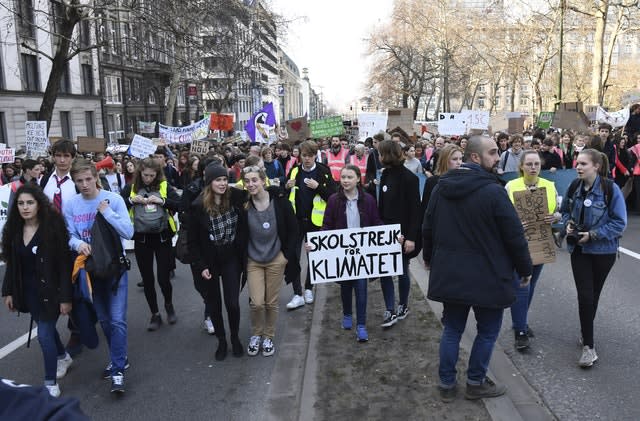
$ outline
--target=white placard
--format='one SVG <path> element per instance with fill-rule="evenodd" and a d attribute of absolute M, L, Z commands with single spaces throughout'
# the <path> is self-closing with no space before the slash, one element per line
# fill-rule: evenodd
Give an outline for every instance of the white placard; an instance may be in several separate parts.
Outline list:
<path fill-rule="evenodd" d="M 25 121 L 25 144 L 27 155 L 32 158 L 36 158 L 40 156 L 44 156 L 48 155 L 49 140 L 47 137 L 47 128 L 46 121 Z"/>
<path fill-rule="evenodd" d="M 398 275 L 403 273 L 402 253 L 401 246 L 397 239 L 401 232 L 400 224 L 394 224 L 363 228 L 321 231 L 307 233 L 307 242 L 312 247 L 308 257 L 311 283 L 320 283 Z"/>
<path fill-rule="evenodd" d="M 0 187 L 0 233 L 3 229 L 8 217 L 9 207 L 9 200 L 12 192 L 11 187 L 11 183 L 9 183 Z"/>
<path fill-rule="evenodd" d="M 13 148 L 4 148 L 0 149 L 0 164 L 9 163 L 13 163 L 15 160 L 15 149 Z"/>
<path fill-rule="evenodd" d="M 151 139 L 139 135 L 135 135 L 129 148 L 129 155 L 139 158 L 146 158 L 155 153 L 157 147 Z"/>
<path fill-rule="evenodd" d="M 365 139 L 368 137 L 373 137 L 375 134 L 386 131 L 388 119 L 388 115 L 385 113 L 358 113 L 358 129 L 359 137 Z"/>
<path fill-rule="evenodd" d="M 465 115 L 461 113 L 440 113 L 438 119 L 438 133 L 441 135 L 462 135 L 466 133 L 466 126 Z"/>
<path fill-rule="evenodd" d="M 197 122 L 185 127 L 175 127 L 159 124 L 159 137 L 169 144 L 178 143 L 190 143 L 194 140 L 205 139 L 209 133 L 209 115 L 207 117 Z"/>
<path fill-rule="evenodd" d="M 599 123 L 608 123 L 614 128 L 622 127 L 626 125 L 630 117 L 630 109 L 627 107 L 618 111 L 614 112 L 609 112 L 605 111 L 602 107 L 598 106 L 596 114 L 596 121 Z"/>
<path fill-rule="evenodd" d="M 466 124 L 467 130 L 487 130 L 489 125 L 490 116 L 489 111 L 471 110 L 462 110 L 461 114 L 462 114 Z"/>

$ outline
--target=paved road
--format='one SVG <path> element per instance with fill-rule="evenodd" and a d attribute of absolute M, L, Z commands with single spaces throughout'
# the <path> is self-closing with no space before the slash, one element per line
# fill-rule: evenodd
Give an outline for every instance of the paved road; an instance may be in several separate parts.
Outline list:
<path fill-rule="evenodd" d="M 595 345 L 600 359 L 592 369 L 586 370 L 579 368 L 577 364 L 581 349 L 578 345 L 580 334 L 576 293 L 567 251 L 561 251 L 555 264 L 545 265 L 530 312 L 529 322 L 536 336 L 530 351 L 526 355 L 514 351 L 510 313 L 506 311 L 500 342 L 515 364 L 534 388 L 538 390 L 557 417 L 562 420 L 640 420 L 640 406 L 639 401 L 640 379 L 637 374 L 640 370 L 640 283 L 640 260 L 621 254 L 606 282 L 601 298 L 595 324 Z M 629 216 L 629 226 L 621 243 L 622 247 L 640 254 L 640 216 Z"/>
<path fill-rule="evenodd" d="M 276 348 L 281 345 L 283 340 L 293 344 L 287 349 L 277 348 L 275 356 L 267 358 L 261 356 L 236 358 L 230 355 L 223 363 L 214 360 L 217 338 L 205 333 L 201 327 L 203 312 L 202 300 L 194 289 L 188 266 L 178 264 L 177 276 L 174 282 L 174 303 L 179 319 L 178 324 L 171 326 L 164 324 L 158 332 L 147 332 L 146 328 L 150 315 L 142 289 L 134 285 L 140 280 L 137 266 L 131 269 L 129 287 L 129 356 L 132 366 L 126 373 L 127 393 L 118 400 L 109 393 L 110 381 L 99 378 L 108 358 L 102 335 L 100 347 L 93 351 L 85 350 L 75 361 L 67 376 L 60 381 L 63 394 L 78 398 L 84 411 L 95 420 L 161 420 L 165 419 L 220 420 L 266 419 L 275 406 L 269 402 L 272 382 L 277 381 L 281 384 L 276 392 L 281 400 L 287 384 L 282 388 L 282 373 L 292 382 L 301 384 L 301 370 L 295 370 L 305 362 L 308 339 L 308 324 L 312 310 L 311 305 L 289 313 L 282 311 L 277 328 Z M 41 384 L 43 373 L 41 352 L 36 339 L 28 350 L 25 345 L 0 360 L 0 375 L 23 383 Z M 29 316 L 18 317 L 2 308 L 0 312 L 0 348 L 28 331 Z M 250 335 L 248 313 L 248 298 L 246 287 L 240 296 L 241 312 L 240 336 L 245 346 Z M 278 415 L 277 419 L 293 419 L 297 414 L 296 385 L 292 384 L 289 393 L 293 400 L 290 412 L 292 418 Z M 288 300 L 292 291 L 290 286 L 284 286 L 280 295 L 282 307 Z M 59 329 L 66 344 L 66 318 L 60 319 Z M 284 404 L 275 409 L 287 411 L 286 394 Z M 159 295 L 159 302 L 162 309 L 162 300 Z"/>

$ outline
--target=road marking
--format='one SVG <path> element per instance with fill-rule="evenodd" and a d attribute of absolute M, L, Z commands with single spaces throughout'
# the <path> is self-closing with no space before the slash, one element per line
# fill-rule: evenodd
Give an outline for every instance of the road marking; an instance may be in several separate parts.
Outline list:
<path fill-rule="evenodd" d="M 623 247 L 619 247 L 619 251 L 627 255 L 636 259 L 640 260 L 640 254 L 627 249 Z"/>
<path fill-rule="evenodd" d="M 26 343 L 28 338 L 29 333 L 26 333 L 10 343 L 4 347 L 0 349 L 0 359 L 5 357 Z M 34 339 L 37 337 L 37 327 L 31 331 L 31 338 Z"/>

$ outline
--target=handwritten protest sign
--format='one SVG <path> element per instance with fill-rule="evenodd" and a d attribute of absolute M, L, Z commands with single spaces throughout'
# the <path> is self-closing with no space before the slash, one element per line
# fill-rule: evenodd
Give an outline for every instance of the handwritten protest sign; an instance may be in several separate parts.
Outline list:
<path fill-rule="evenodd" d="M 9 163 L 13 163 L 15 160 L 15 149 L 13 148 L 4 148 L 0 149 L 0 164 Z"/>
<path fill-rule="evenodd" d="M 334 136 L 338 136 L 344 133 L 344 128 L 341 115 L 317 120 L 311 120 L 309 123 L 311 133 L 311 137 L 316 138 L 320 138 Z"/>
<path fill-rule="evenodd" d="M 106 148 L 106 139 L 102 138 L 84 137 L 78 135 L 77 142 L 77 150 L 82 153 L 89 152 L 98 153 L 105 152 Z"/>
<path fill-rule="evenodd" d="M 387 113 L 360 113 L 358 116 L 359 137 L 362 138 L 372 137 L 379 132 L 383 132 L 387 129 L 387 125 L 388 117 Z"/>
<path fill-rule="evenodd" d="M 129 155 L 139 158 L 146 158 L 150 155 L 155 153 L 157 147 L 151 139 L 139 135 L 135 135 L 129 148 Z"/>
<path fill-rule="evenodd" d="M 192 141 L 190 149 L 190 153 L 193 154 L 199 154 L 203 155 L 208 153 L 210 145 L 210 142 L 206 140 L 195 140 L 197 141 Z"/>
<path fill-rule="evenodd" d="M 396 240 L 401 231 L 399 224 L 362 228 L 311 232 L 307 234 L 307 240 L 312 249 L 309 253 L 309 267 L 312 283 L 320 283 L 385 276 L 400 275 L 403 271 L 401 244 Z"/>
<path fill-rule="evenodd" d="M 514 192 L 514 202 L 516 210 L 520 218 L 523 222 L 527 222 L 527 227 L 525 230 L 525 236 L 528 242 L 529 250 L 533 264 L 537 265 L 556 261 L 556 251 L 552 236 L 551 225 L 544 221 L 544 217 L 548 215 L 548 208 L 547 197 L 545 188 L 539 188 L 534 190 L 529 190 Z"/>
<path fill-rule="evenodd" d="M 304 141 L 309 135 L 309 126 L 306 117 L 300 117 L 295 119 L 289 120 L 286 123 L 286 127 L 287 137 L 284 141 L 292 145 L 299 141 Z"/>
<path fill-rule="evenodd" d="M 25 144 L 27 155 L 28 157 L 35 158 L 41 156 L 46 156 L 48 152 L 49 141 L 47 137 L 47 128 L 46 121 L 25 121 Z"/>
<path fill-rule="evenodd" d="M 466 125 L 465 116 L 461 113 L 440 113 L 438 119 L 438 131 L 440 135 L 461 135 L 465 134 L 467 129 Z"/>
<path fill-rule="evenodd" d="M 175 127 L 159 124 L 159 137 L 163 139 L 169 144 L 178 143 L 189 143 L 195 140 L 206 138 L 209 133 L 209 116 L 199 121 L 188 126 L 182 127 Z"/>
<path fill-rule="evenodd" d="M 138 121 L 138 130 L 140 133 L 144 133 L 151 134 L 155 133 L 156 126 L 156 122 L 155 121 L 151 122 Z"/>
<path fill-rule="evenodd" d="M 462 110 L 461 115 L 465 123 L 467 130 L 487 130 L 489 125 L 490 116 L 489 111 L 471 110 Z"/>

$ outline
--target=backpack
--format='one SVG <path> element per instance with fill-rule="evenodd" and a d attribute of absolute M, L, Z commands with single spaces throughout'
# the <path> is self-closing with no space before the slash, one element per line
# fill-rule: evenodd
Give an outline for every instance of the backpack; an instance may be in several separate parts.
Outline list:
<path fill-rule="evenodd" d="M 98 212 L 91 230 L 91 246 L 92 254 L 86 259 L 85 268 L 93 282 L 112 282 L 112 289 L 115 294 L 118 287 L 121 276 L 130 268 L 130 262 L 124 254 L 120 236 L 112 226 L 107 221 L 102 214 Z"/>
<path fill-rule="evenodd" d="M 167 229 L 168 223 L 168 213 L 161 205 L 153 204 L 149 205 L 135 204 L 133 207 L 133 217 L 134 231 L 137 233 L 151 234 L 149 233 L 160 233 Z M 159 192 L 149 192 L 143 188 L 138 194 L 145 196 L 150 196 L 152 195 L 164 199 Z"/>
<path fill-rule="evenodd" d="M 601 180 L 604 180 L 604 188 L 605 204 L 608 208 L 612 194 L 613 186 L 613 180 L 607 178 L 601 177 Z M 576 191 L 581 180 L 579 178 L 575 178 L 571 183 L 567 191 L 567 195 L 566 195 L 569 200 L 573 200 L 574 195 Z"/>

